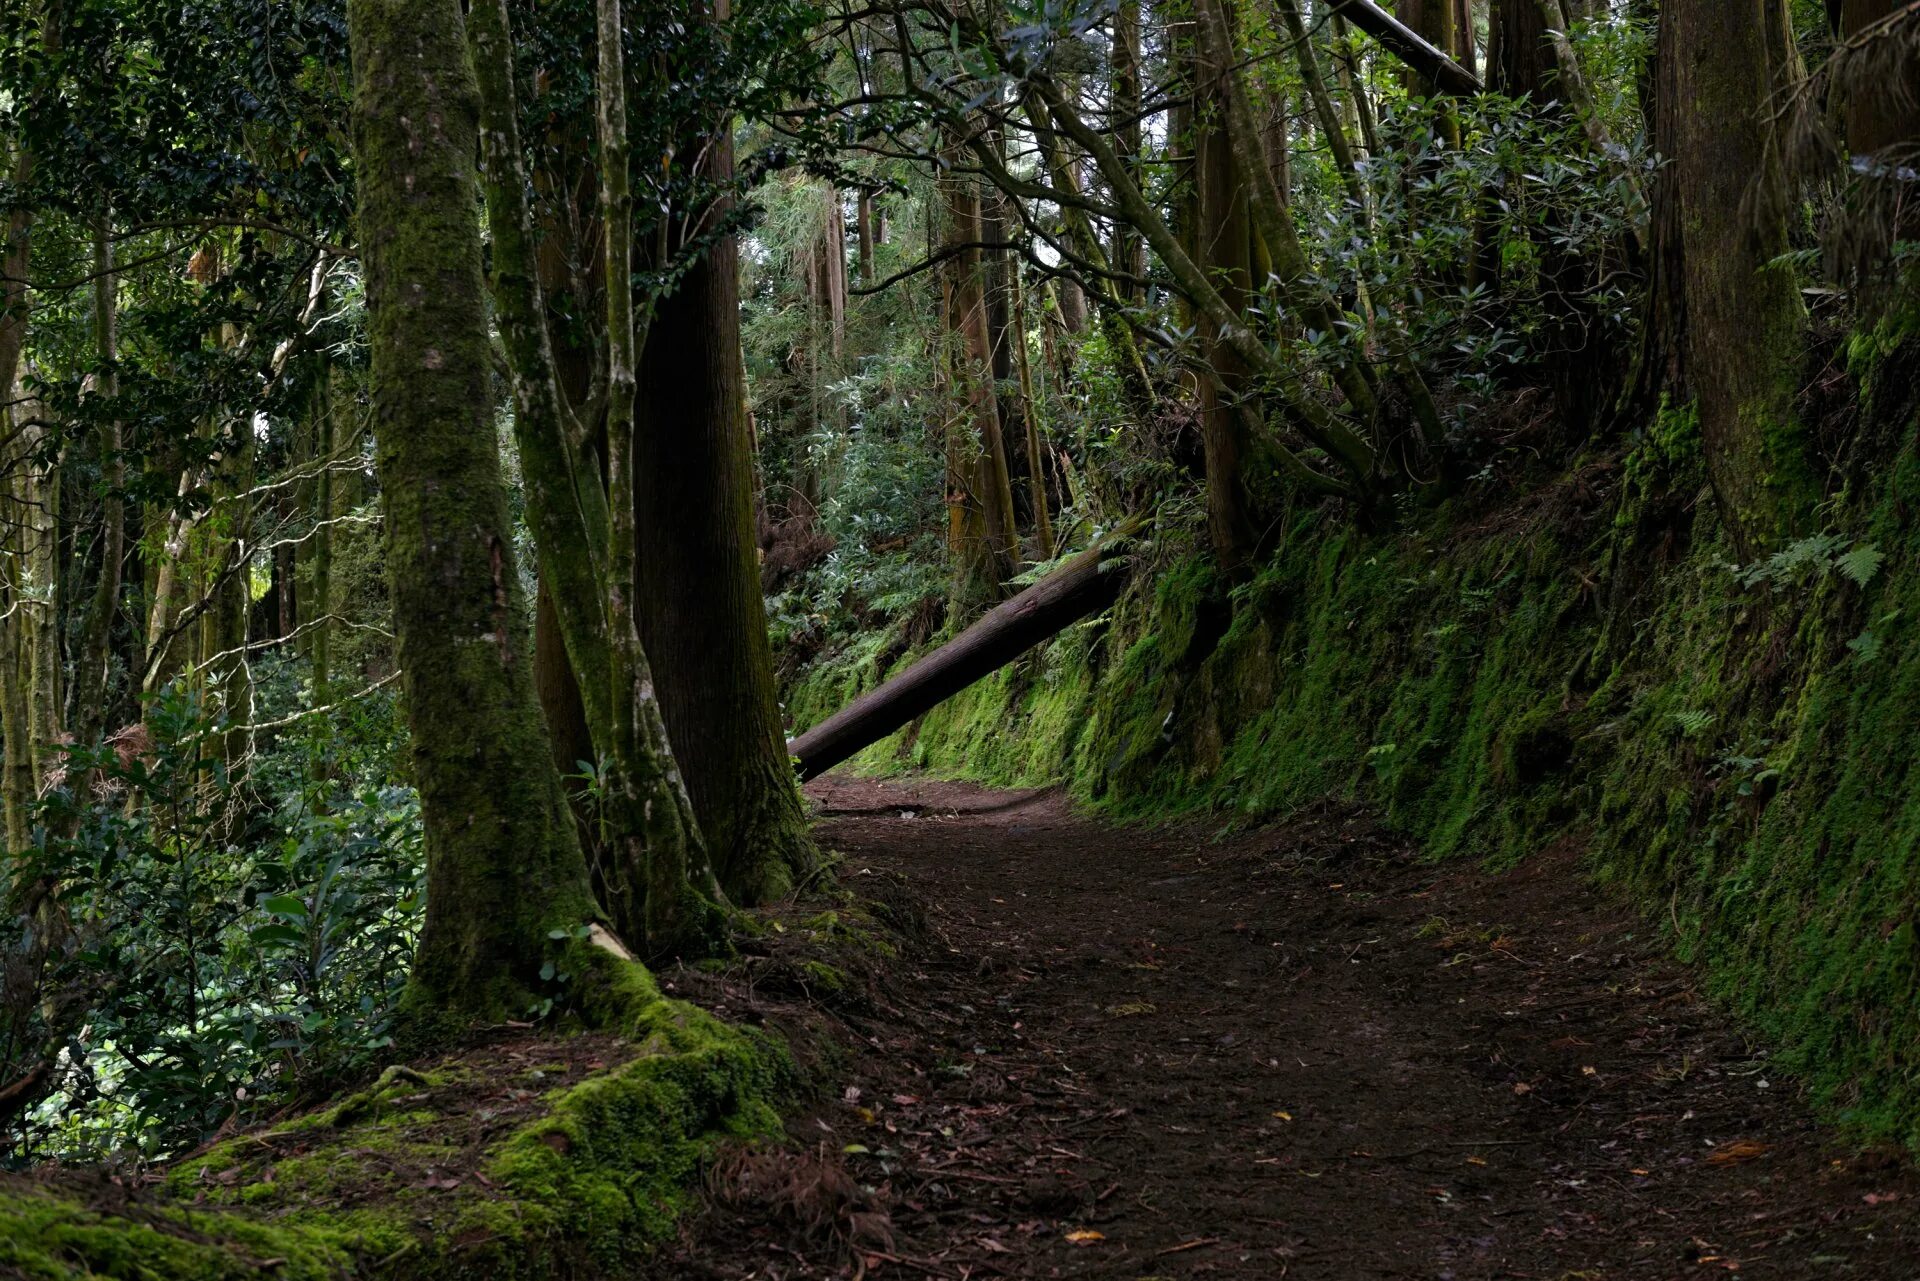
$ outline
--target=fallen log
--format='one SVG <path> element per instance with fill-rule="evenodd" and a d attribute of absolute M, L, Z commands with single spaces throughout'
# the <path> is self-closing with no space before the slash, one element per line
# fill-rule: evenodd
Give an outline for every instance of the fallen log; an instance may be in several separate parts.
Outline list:
<path fill-rule="evenodd" d="M 1477 77 L 1371 0 L 1335 0 L 1331 13 L 1345 19 L 1372 37 L 1390 52 L 1432 83 L 1438 91 L 1455 96 L 1472 96 L 1484 90 Z"/>
<path fill-rule="evenodd" d="M 1122 554 L 1137 526 L 1133 522 L 986 614 L 961 634 L 786 744 L 803 780 L 816 777 L 1073 624 L 1108 607 L 1116 599 L 1125 578 Z"/>

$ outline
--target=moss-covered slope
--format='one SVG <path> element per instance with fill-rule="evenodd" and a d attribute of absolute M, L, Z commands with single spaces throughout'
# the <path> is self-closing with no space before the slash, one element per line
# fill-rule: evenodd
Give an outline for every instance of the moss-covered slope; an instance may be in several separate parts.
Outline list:
<path fill-rule="evenodd" d="M 1251 581 L 1228 588 L 1175 536 L 1161 538 L 1152 567 L 1108 620 L 1072 630 L 1039 654 L 980 683 L 855 762 L 868 771 L 919 767 L 1005 785 L 1065 784 L 1079 799 L 1125 817 L 1161 817 L 1194 810 L 1268 817 L 1328 795 L 1365 799 L 1435 852 L 1513 861 L 1557 838 L 1587 842 L 1596 874 L 1625 886 L 1830 1108 L 1867 1134 L 1920 1145 L 1920 661 L 1920 464 L 1915 434 L 1920 344 L 1857 339 L 1849 356 L 1859 386 L 1851 417 L 1832 434 L 1837 471 L 1853 477 L 1823 512 L 1827 532 L 1760 566 L 1733 566 L 1706 488 L 1691 414 L 1665 412 L 1614 455 L 1587 459 L 1516 494 L 1483 494 L 1392 535 L 1360 535 L 1342 516 L 1300 515 Z M 881 673 L 829 660 L 796 681 L 789 707 L 804 726 Z"/>
<path fill-rule="evenodd" d="M 98 1175 L 76 1180 L 57 1173 L 0 1183 L 0 1275 L 67 1281 L 80 1278 L 186 1281 L 267 1274 L 293 1281 L 324 1278 L 611 1277 L 666 1232 L 716 1143 L 777 1132 L 775 1103 L 789 1069 L 784 1051 L 686 1004 L 662 999 L 636 966 L 625 975 L 634 1014 L 619 1031 L 484 1044 L 415 1069 L 394 1069 L 368 1090 L 322 1112 L 233 1138 L 169 1169 L 161 1183 L 128 1190 Z"/>

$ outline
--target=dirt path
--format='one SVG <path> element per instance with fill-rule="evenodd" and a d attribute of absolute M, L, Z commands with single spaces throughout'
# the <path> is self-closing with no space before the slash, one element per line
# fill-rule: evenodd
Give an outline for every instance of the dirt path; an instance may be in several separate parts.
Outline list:
<path fill-rule="evenodd" d="M 663 1277 L 885 1277 L 1572 1278 L 1920 1277 L 1920 1178 L 1894 1157 L 1852 1157 L 1808 1122 L 1794 1085 L 1699 1001 L 1687 975 L 1662 961 L 1643 924 L 1585 887 L 1570 853 L 1547 851 L 1508 876 L 1424 863 L 1355 816 L 1329 812 L 1230 839 L 1103 828 L 1074 816 L 1053 796 L 830 778 L 812 788 L 849 875 L 901 873 L 927 905 L 932 941 L 884 979 L 871 1015 L 853 1023 L 869 1044 L 840 1070 L 846 1093 L 795 1128 L 863 1186 L 810 1235 L 748 1209 L 713 1210 L 663 1264 Z"/>

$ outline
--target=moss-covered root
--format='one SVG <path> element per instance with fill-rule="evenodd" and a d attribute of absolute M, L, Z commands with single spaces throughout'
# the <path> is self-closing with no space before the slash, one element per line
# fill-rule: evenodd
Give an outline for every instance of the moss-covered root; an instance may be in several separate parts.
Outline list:
<path fill-rule="evenodd" d="M 790 1064 L 780 1048 L 660 994 L 645 969 L 584 938 L 565 953 L 581 1001 L 615 1031 L 470 1050 L 422 1070 L 397 1070 L 335 1107 L 224 1143 L 170 1170 L 163 1184 L 135 1195 L 105 1183 L 0 1180 L 0 1275 L 53 1280 L 197 1281 L 267 1274 L 292 1281 L 326 1278 L 586 1278 L 619 1276 L 671 1227 L 717 1143 L 777 1132 L 776 1099 L 789 1085 Z"/>

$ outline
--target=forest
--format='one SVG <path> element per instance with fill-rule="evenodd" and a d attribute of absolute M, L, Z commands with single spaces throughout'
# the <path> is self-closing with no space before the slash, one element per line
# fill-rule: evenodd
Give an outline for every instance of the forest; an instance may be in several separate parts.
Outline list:
<path fill-rule="evenodd" d="M 1920 1270 L 1920 3 L 1913 0 L 0 0 L 0 1277 L 798 1281 L 803 1278 L 1912 1278 Z"/>

